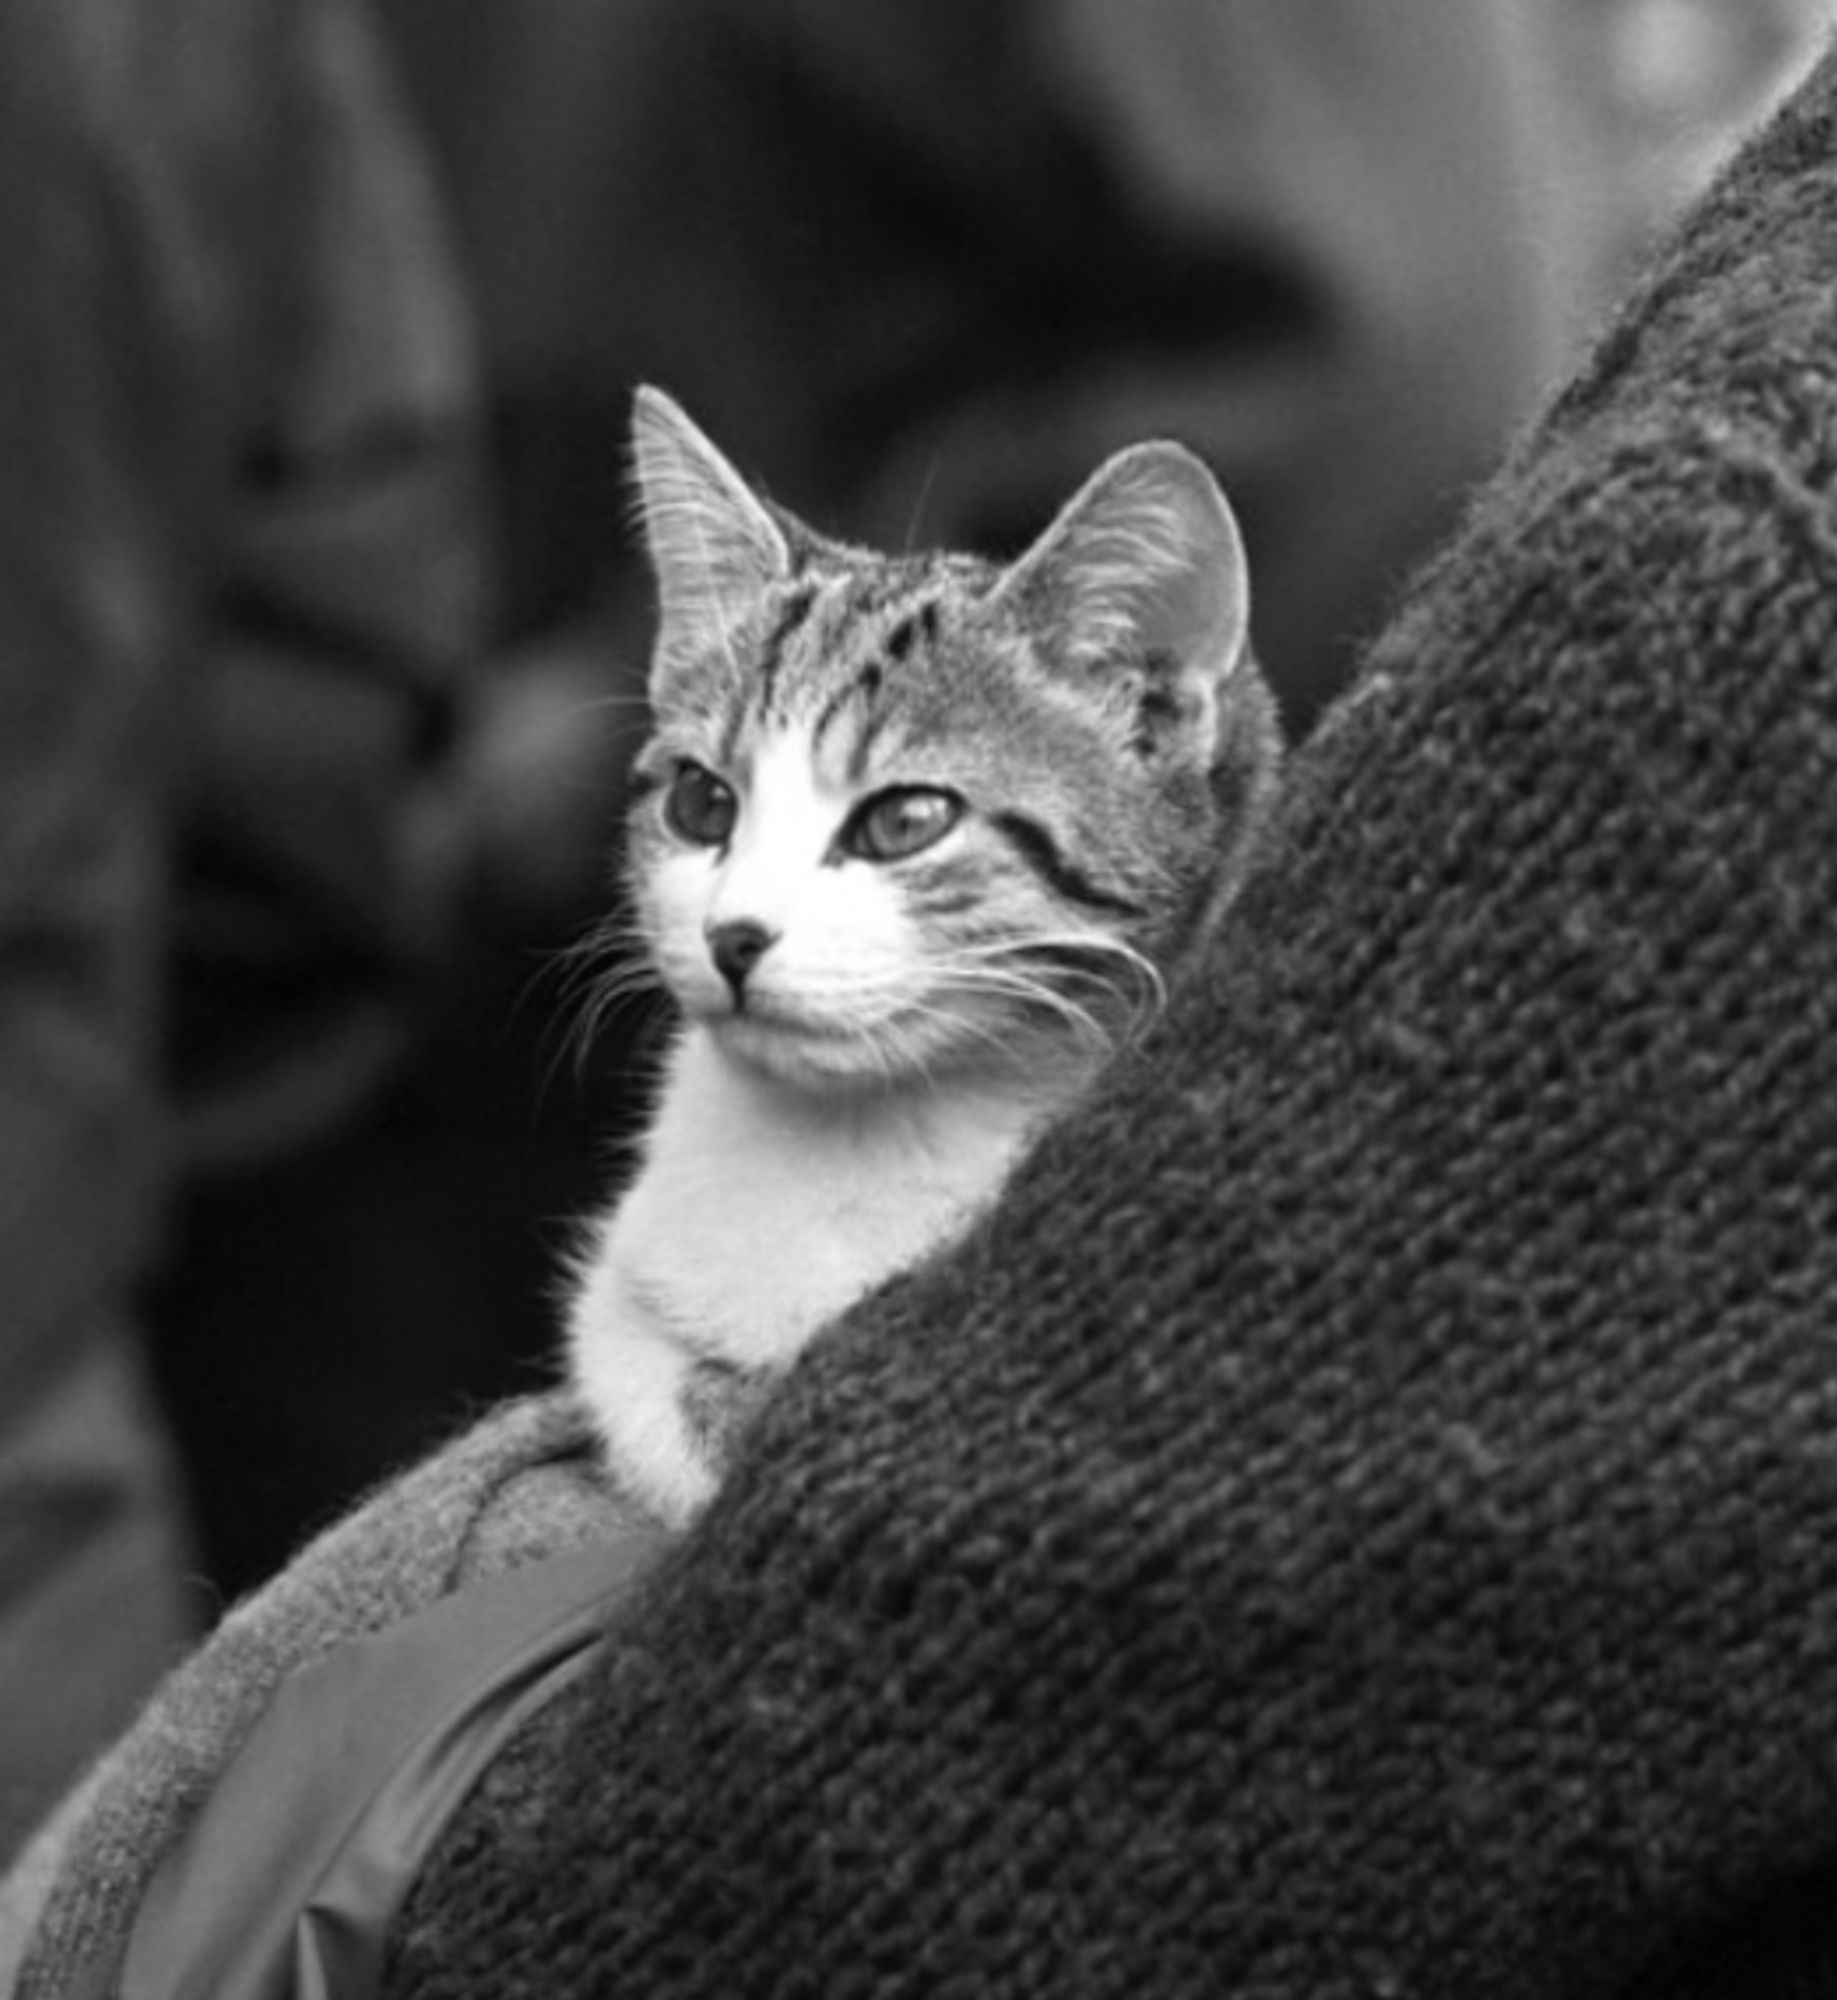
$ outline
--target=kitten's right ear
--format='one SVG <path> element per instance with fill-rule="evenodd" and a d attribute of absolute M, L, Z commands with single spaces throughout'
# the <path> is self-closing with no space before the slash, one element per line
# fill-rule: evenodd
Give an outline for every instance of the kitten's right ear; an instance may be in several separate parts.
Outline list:
<path fill-rule="evenodd" d="M 1222 689 L 1247 658 L 1249 591 L 1245 553 L 1231 509 L 1207 466 L 1183 447 L 1163 440 L 1129 447 L 1105 461 L 997 585 L 996 593 L 1028 604 L 1031 617 L 1056 638 L 1058 655 L 1074 670 L 1102 679 L 1122 664 L 1139 678 L 1137 727 L 1142 742 L 1209 760 L 1216 736 Z"/>
<path fill-rule="evenodd" d="M 636 391 L 631 431 L 641 524 L 660 595 L 660 625 L 655 674 L 727 648 L 731 631 L 769 586 L 789 575 L 793 562 L 786 538 L 770 513 L 726 459 L 669 396 L 647 384 Z"/>

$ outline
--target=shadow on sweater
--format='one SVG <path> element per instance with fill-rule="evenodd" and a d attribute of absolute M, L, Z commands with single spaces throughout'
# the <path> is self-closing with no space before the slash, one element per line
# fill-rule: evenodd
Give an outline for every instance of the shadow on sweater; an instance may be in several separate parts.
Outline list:
<path fill-rule="evenodd" d="M 1619 2000 L 1830 2000 L 1837 1995 L 1837 1855 L 1804 1873 L 1778 1884 L 1717 1923 L 1699 1926 L 1677 1939 L 1623 1991 Z"/>

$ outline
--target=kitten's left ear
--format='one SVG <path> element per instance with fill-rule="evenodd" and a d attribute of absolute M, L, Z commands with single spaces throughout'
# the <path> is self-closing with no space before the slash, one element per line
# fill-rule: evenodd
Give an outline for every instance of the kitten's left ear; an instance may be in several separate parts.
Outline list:
<path fill-rule="evenodd" d="M 793 559 L 783 531 L 736 470 L 669 396 L 647 385 L 636 392 L 631 433 L 643 531 L 659 590 L 661 621 L 656 657 L 658 674 L 724 647 L 729 633 L 770 585 L 790 575 Z"/>
<path fill-rule="evenodd" d="M 1196 456 L 1170 441 L 1127 448 L 1106 461 L 997 585 L 997 595 L 1024 599 L 1032 616 L 1042 619 L 1060 658 L 1101 685 L 1105 671 L 1124 667 L 1141 677 L 1137 729 L 1152 747 L 1174 735 L 1191 737 L 1207 755 L 1216 732 L 1219 691 L 1246 654 L 1249 600 L 1247 563 L 1234 517 L 1214 477 Z"/>

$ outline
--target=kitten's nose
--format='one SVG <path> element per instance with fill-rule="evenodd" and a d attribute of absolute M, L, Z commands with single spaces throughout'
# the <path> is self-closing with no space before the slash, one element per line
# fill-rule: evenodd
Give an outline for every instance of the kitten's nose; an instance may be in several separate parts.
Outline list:
<path fill-rule="evenodd" d="M 743 1004 L 745 983 L 752 970 L 777 938 L 777 933 L 754 919 L 737 919 L 709 925 L 705 933 L 714 964 L 732 992 L 736 1007 Z"/>

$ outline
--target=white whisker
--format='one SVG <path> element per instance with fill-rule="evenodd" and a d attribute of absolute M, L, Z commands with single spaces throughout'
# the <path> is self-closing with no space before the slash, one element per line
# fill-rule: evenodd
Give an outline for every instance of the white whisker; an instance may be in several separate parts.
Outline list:
<path fill-rule="evenodd" d="M 938 971 L 953 987 L 1005 999 L 1052 1014 L 1078 1038 L 1101 1050 L 1138 1035 L 1157 1017 L 1165 1001 L 1165 986 L 1158 969 L 1133 946 L 1099 933 L 1029 934 L 1013 938 L 981 940 L 960 946 L 938 965 Z M 1112 971 L 1074 962 L 1080 958 L 1105 962 Z M 1118 1005 L 1126 1011 L 1121 1028 L 1112 1018 Z M 1062 955 L 1046 964 L 1039 963 L 1044 953 Z M 1089 991 L 1089 1001 L 1080 996 L 1079 987 Z"/>
<path fill-rule="evenodd" d="M 554 953 L 546 974 L 558 978 L 560 1002 L 555 1049 L 544 1073 L 543 1092 L 551 1089 L 563 1061 L 571 1057 L 576 1079 L 582 1076 L 611 1015 L 625 1002 L 657 996 L 665 986 L 649 954 L 641 929 L 629 915 L 605 916 L 578 939 Z"/>
<path fill-rule="evenodd" d="M 923 514 L 928 503 L 939 465 L 939 456 L 935 451 L 928 457 L 925 469 L 909 519 L 905 538 L 904 553 L 909 556 L 915 547 Z"/>
<path fill-rule="evenodd" d="M 590 696 L 583 695 L 569 701 L 567 714 L 582 717 L 593 715 L 605 710 L 646 710 L 651 706 L 649 694 L 610 691 Z"/>

